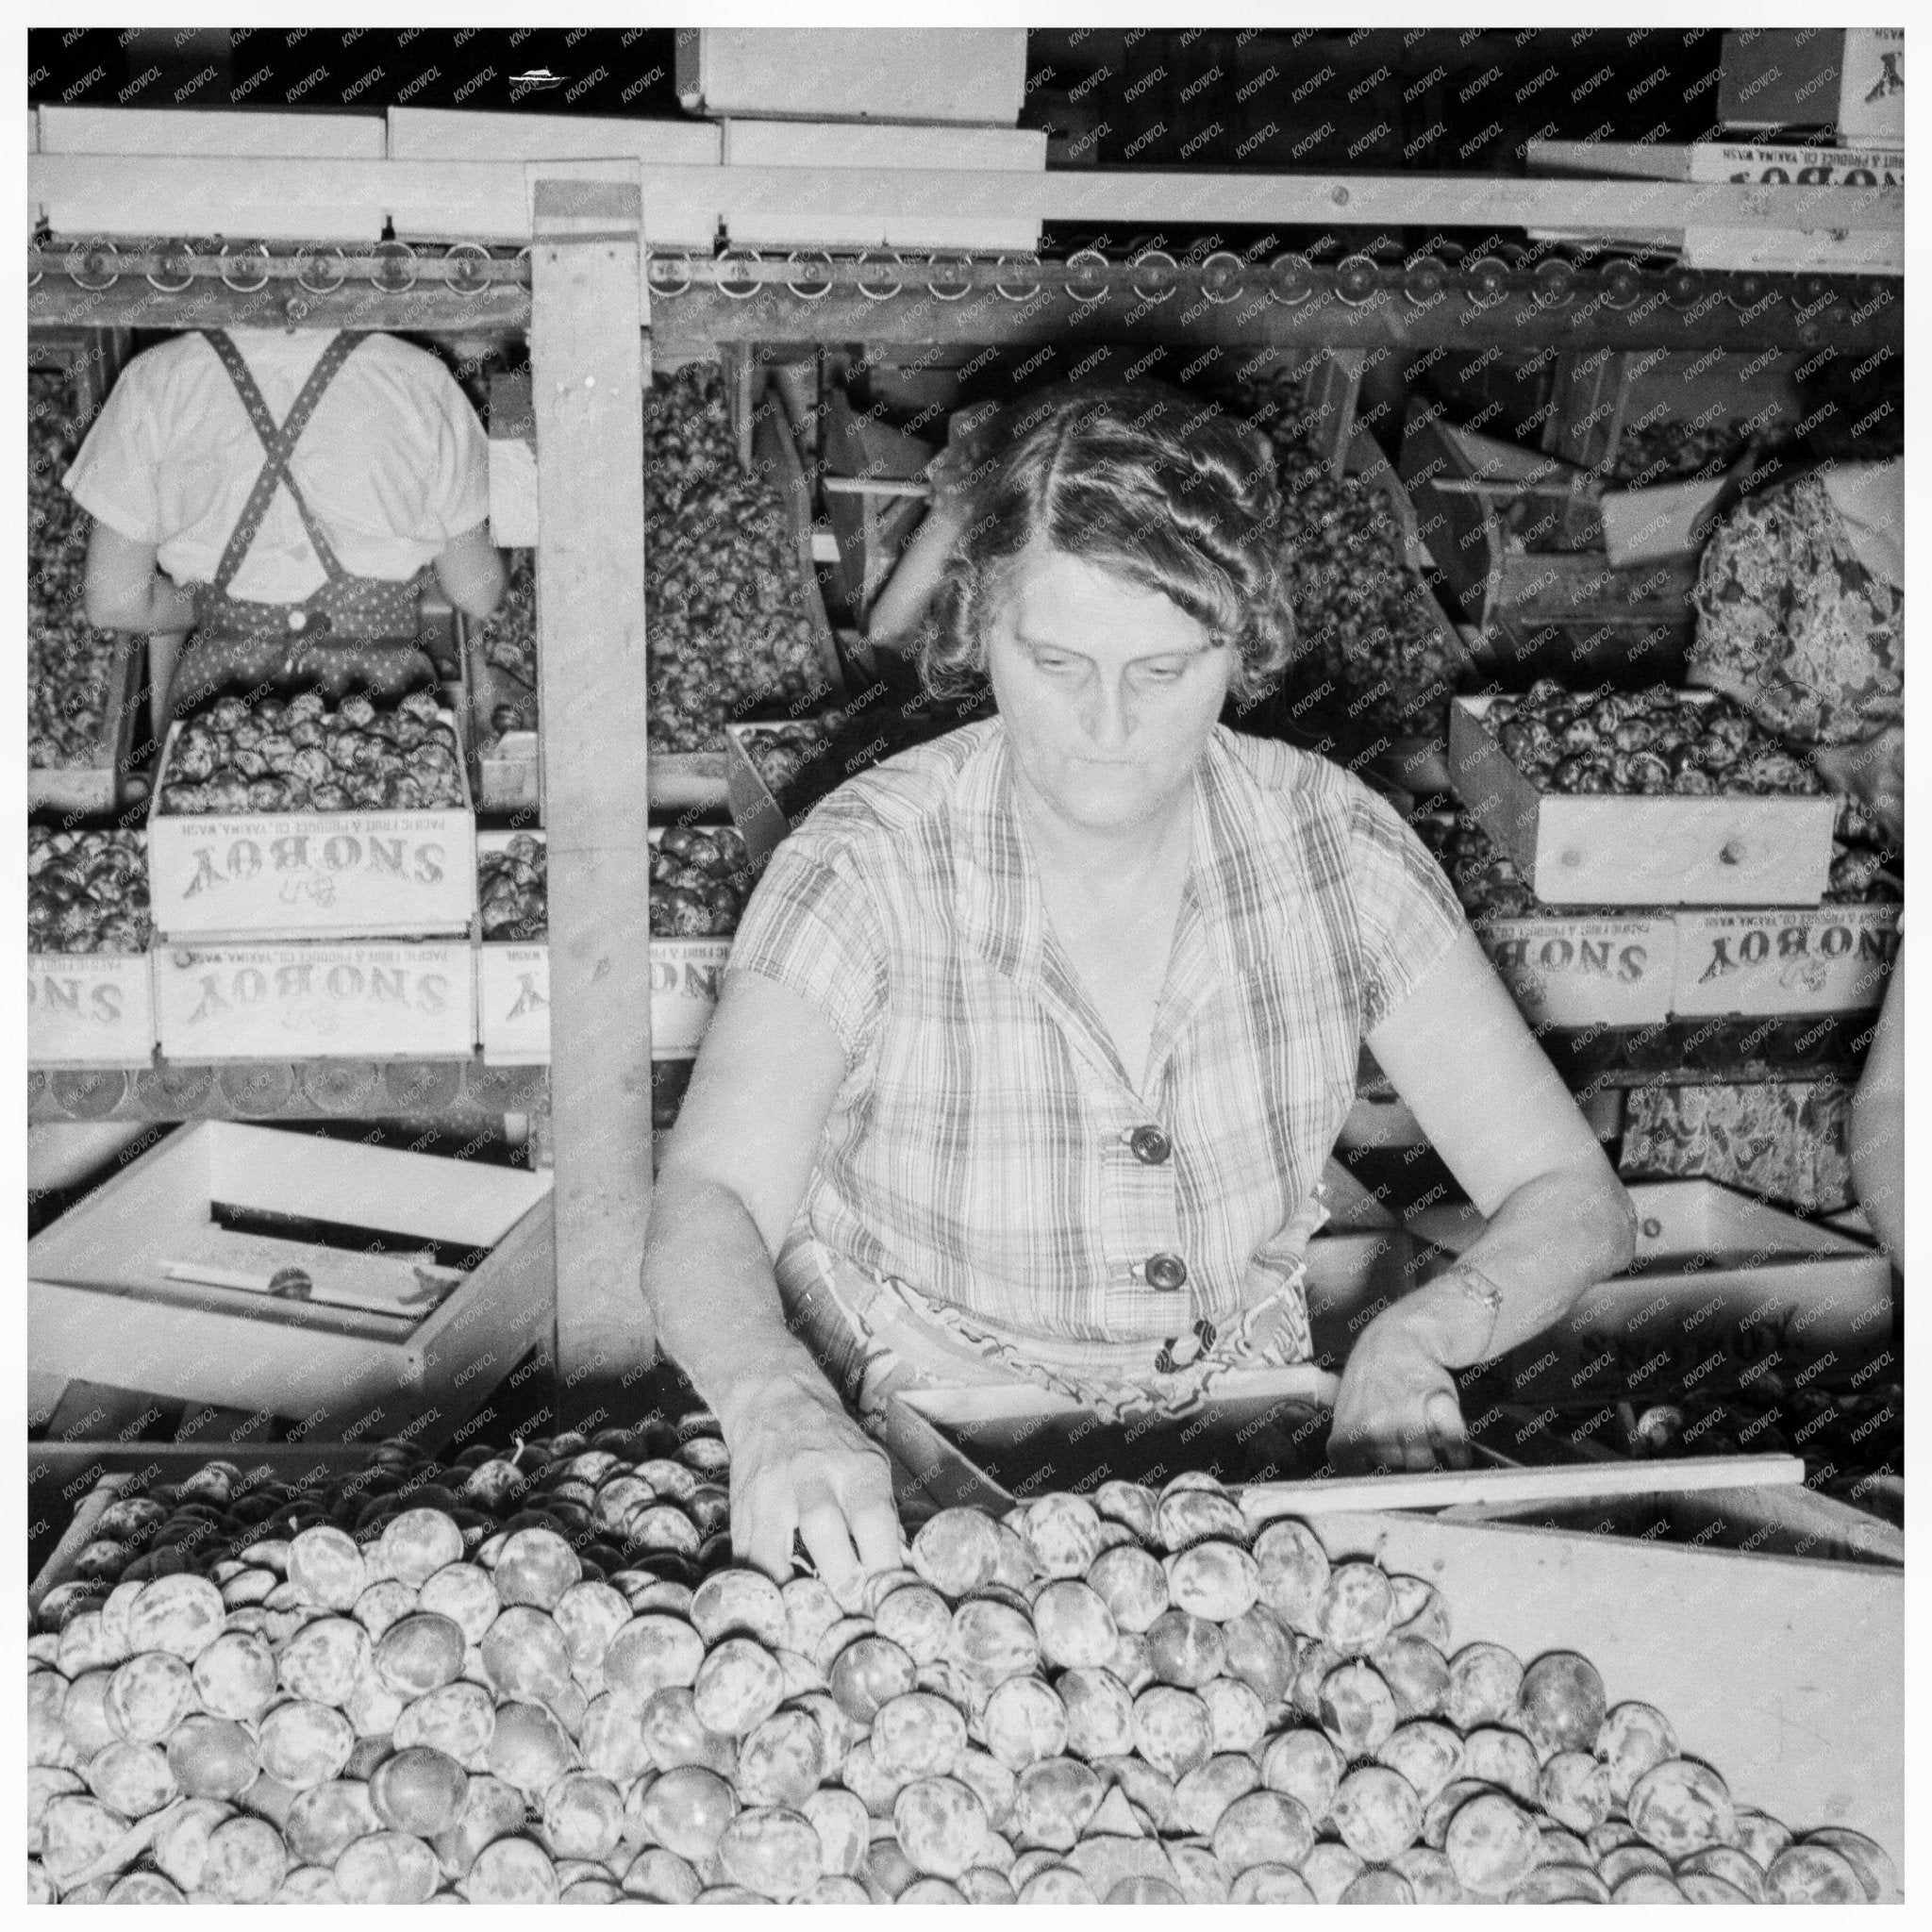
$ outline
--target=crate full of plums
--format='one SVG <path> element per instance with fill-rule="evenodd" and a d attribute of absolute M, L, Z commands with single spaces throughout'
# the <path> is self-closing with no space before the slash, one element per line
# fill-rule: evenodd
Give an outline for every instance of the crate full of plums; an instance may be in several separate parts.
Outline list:
<path fill-rule="evenodd" d="M 1456 793 L 1514 863 L 1538 899 L 1552 906 L 1818 906 L 1829 883 L 1838 805 L 1813 769 L 1764 734 L 1746 712 L 1720 694 L 1658 688 L 1588 695 L 1541 679 L 1522 696 L 1457 698 L 1451 715 L 1450 758 Z"/>
<path fill-rule="evenodd" d="M 36 1066 L 139 1065 L 151 1060 L 156 1040 L 149 953 L 144 836 L 139 829 L 55 829 L 35 824 L 28 828 L 27 884 L 28 983 L 27 1044 L 29 1064 Z"/>
<path fill-rule="evenodd" d="M 675 825 L 651 828 L 652 872 L 650 920 L 653 1059 L 687 1059 L 695 1055 L 715 1007 L 734 934 L 750 885 L 748 858 L 741 836 L 731 826 Z M 475 956 L 477 1022 L 484 1058 L 491 1064 L 548 1063 L 551 1053 L 546 839 L 539 832 L 485 832 L 478 835 L 478 891 L 481 941 Z"/>
<path fill-rule="evenodd" d="M 390 706 L 352 693 L 334 706 L 313 691 L 247 704 L 233 695 L 170 727 L 147 830 L 154 928 L 162 941 L 468 937 L 475 910 L 475 818 L 455 717 L 429 692 L 414 692 Z"/>

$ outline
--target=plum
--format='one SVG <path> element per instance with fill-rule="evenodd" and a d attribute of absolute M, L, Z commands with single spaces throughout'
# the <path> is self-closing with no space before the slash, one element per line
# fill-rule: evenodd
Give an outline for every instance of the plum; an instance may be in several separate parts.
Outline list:
<path fill-rule="evenodd" d="M 1540 1852 L 1540 1835 L 1533 1818 L 1507 1796 L 1498 1791 L 1482 1791 L 1459 1805 L 1448 1822 L 1442 1846 L 1459 1884 L 1467 1890 L 1492 1896 L 1506 1895 L 1535 1869 Z"/>
<path fill-rule="evenodd" d="M 573 1765 L 576 1756 L 572 1740 L 557 1719 L 540 1706 L 511 1701 L 499 1707 L 485 1755 L 487 1770 L 530 1797 L 540 1793 Z"/>
<path fill-rule="evenodd" d="M 1448 1726 L 1426 1719 L 1400 1724 L 1374 1754 L 1378 1762 L 1401 1774 L 1416 1792 L 1423 1805 L 1427 1807 L 1456 1774 L 1461 1760 L 1462 1742 Z"/>
<path fill-rule="evenodd" d="M 1239 1873 L 1228 1889 L 1227 1899 L 1232 1904 L 1311 1905 L 1317 1902 L 1315 1895 L 1300 1874 L 1285 1864 L 1265 1862 L 1250 1866 Z"/>
<path fill-rule="evenodd" d="M 581 1578 L 581 1562 L 568 1542 L 552 1529 L 533 1527 L 519 1529 L 508 1538 L 495 1564 L 493 1575 L 497 1594 L 505 1606 L 525 1606 L 546 1612 L 553 1610 L 568 1590 Z"/>
<path fill-rule="evenodd" d="M 1609 1709 L 1591 1748 L 1606 1767 L 1611 1801 L 1620 1806 L 1625 1804 L 1637 1781 L 1647 1772 L 1679 1755 L 1675 1731 L 1662 1712 L 1645 1703 L 1626 1701 Z"/>
<path fill-rule="evenodd" d="M 687 1765 L 668 1770 L 649 1786 L 641 1807 L 641 1821 L 653 1840 L 698 1865 L 716 1851 L 721 1837 L 740 1807 L 731 1786 L 715 1773 L 698 1765 Z"/>
<path fill-rule="evenodd" d="M 1320 1721 L 1324 1731 L 1347 1758 L 1370 1757 L 1394 1733 L 1398 1710 L 1391 1690 L 1373 1665 L 1358 1658 L 1340 1664 L 1323 1678 L 1320 1695 Z"/>
<path fill-rule="evenodd" d="M 891 1698 L 879 1707 L 872 1721 L 871 1740 L 874 1759 L 888 1775 L 903 1779 L 937 1778 L 950 1773 L 967 1747 L 966 1721 L 952 1704 L 927 1691 L 915 1690 Z"/>
<path fill-rule="evenodd" d="M 1259 1567 L 1244 1547 L 1218 1537 L 1192 1541 L 1169 1560 L 1168 1588 L 1173 1603 L 1182 1610 L 1219 1624 L 1240 1616 L 1259 1600 Z"/>
<path fill-rule="evenodd" d="M 604 1861 L 616 1852 L 624 1827 L 624 1798 L 612 1782 L 595 1774 L 578 1771 L 565 1774 L 542 1793 L 541 1827 L 545 1843 L 553 1857 Z"/>
<path fill-rule="evenodd" d="M 1238 1795 L 1228 1803 L 1212 1827 L 1212 1850 L 1228 1873 L 1239 1874 L 1261 1864 L 1298 1868 L 1314 1843 L 1314 1825 L 1304 1807 L 1293 1797 L 1273 1790 L 1259 1789 Z"/>
<path fill-rule="evenodd" d="M 912 1565 L 922 1577 L 948 1598 L 963 1597 L 993 1579 L 998 1561 L 999 1544 L 992 1521 L 975 1508 L 949 1508 L 939 1511 L 923 1525 L 911 1542 Z"/>
<path fill-rule="evenodd" d="M 1514 1711 L 1525 1671 L 1519 1658 L 1503 1646 L 1487 1642 L 1474 1642 L 1459 1649 L 1450 1660 L 1450 1685 L 1444 1713 L 1457 1729 L 1466 1732 L 1508 1719 Z"/>
<path fill-rule="evenodd" d="M 1212 1753 L 1212 1727 L 1207 1707 L 1199 1697 L 1181 1688 L 1161 1684 L 1142 1691 L 1133 1704 L 1133 1730 L 1135 1745 L 1141 1756 L 1165 1775 L 1176 1781 L 1188 1772 L 1208 1761 Z"/>
<path fill-rule="evenodd" d="M 1285 1696 L 1294 1675 L 1296 1653 L 1294 1639 L 1276 1613 L 1259 1601 L 1221 1626 L 1224 1652 L 1224 1669 L 1229 1676 L 1244 1682 L 1266 1707 L 1278 1704 Z"/>
<path fill-rule="evenodd" d="M 261 1721 L 258 1737 L 261 1764 L 266 1774 L 297 1790 L 327 1781 L 341 1773 L 355 1745 L 355 1733 L 347 1719 L 333 1707 L 299 1698 L 275 1707 Z"/>
<path fill-rule="evenodd" d="M 976 1791 L 961 1781 L 947 1775 L 915 1778 L 899 1791 L 892 1809 L 893 1827 L 901 1847 L 910 1863 L 924 1875 L 956 1879 L 976 1862 L 990 1829 L 985 1807 Z"/>
<path fill-rule="evenodd" d="M 777 1585 L 757 1571 L 731 1569 L 715 1573 L 697 1588 L 693 1595 L 690 1622 L 708 1648 L 733 1635 L 749 1636 L 770 1651 L 787 1646 L 788 1627 L 787 1607 Z"/>
<path fill-rule="evenodd" d="M 1212 1832 L 1229 1805 L 1257 1789 L 1260 1774 L 1252 1757 L 1244 1753 L 1230 1752 L 1212 1755 L 1203 1763 L 1182 1774 L 1175 1781 L 1173 1814 L 1176 1824 L 1187 1833 L 1205 1836 Z"/>
<path fill-rule="evenodd" d="M 260 1758 L 255 1737 L 246 1725 L 235 1720 L 197 1712 L 183 1718 L 167 1740 L 167 1762 L 181 1791 L 191 1797 L 233 1799 L 245 1792 L 260 1772 Z"/>
<path fill-rule="evenodd" d="M 834 1767 L 829 1761 L 823 1731 L 809 1711 L 784 1707 L 763 1721 L 746 1736 L 740 1746 L 737 1779 L 739 1790 L 749 1806 L 800 1808 Z M 960 1735 L 963 1745 L 964 1726 L 961 1721 Z"/>
<path fill-rule="evenodd" d="M 1434 1716 L 1443 1711 L 1448 1699 L 1451 1678 L 1448 1661 L 1435 1644 L 1424 1638 L 1396 1634 L 1373 1653 L 1373 1662 L 1394 1695 L 1399 1722 Z"/>
<path fill-rule="evenodd" d="M 1102 1597 L 1085 1582 L 1062 1577 L 1046 1585 L 1032 1604 L 1032 1618 L 1043 1662 L 1055 1669 L 1074 1667 L 1096 1668 L 1105 1666 L 1113 1655 L 1120 1635 L 1113 1614 Z"/>
<path fill-rule="evenodd" d="M 612 1637 L 602 1662 L 606 1683 L 610 1691 L 640 1707 L 660 1689 L 693 1685 L 705 1657 L 705 1644 L 693 1627 L 682 1618 L 657 1612 L 638 1615 Z"/>
<path fill-rule="evenodd" d="M 460 1818 L 468 1796 L 469 1778 L 462 1765 L 448 1754 L 428 1745 L 401 1748 L 375 1768 L 369 1781 L 370 1804 L 386 1828 L 428 1839 L 452 1829 Z"/>
<path fill-rule="evenodd" d="M 132 1652 L 165 1651 L 192 1664 L 221 1636 L 226 1612 L 218 1589 L 205 1577 L 183 1573 L 154 1579 L 142 1591 L 127 1614 L 127 1643 Z M 62 1671 L 68 1671 L 63 1648 Z"/>
<path fill-rule="evenodd" d="M 280 1685 L 297 1696 L 340 1707 L 367 1671 L 373 1655 L 370 1635 L 363 1625 L 348 1617 L 327 1616 L 308 1624 L 282 1647 L 278 1662 Z"/>
<path fill-rule="evenodd" d="M 1674 1860 L 1712 1844 L 1727 1842 L 1732 1835 L 1734 1813 L 1727 1787 L 1716 1772 L 1696 1760 L 1679 1757 L 1664 1761 L 1644 1774 L 1632 1788 L 1625 1805 L 1630 1822 L 1644 1840 Z"/>
<path fill-rule="evenodd" d="M 1526 1807 L 1540 1802 L 1541 1770 L 1534 1745 L 1520 1732 L 1500 1726 L 1486 1726 L 1470 1732 L 1464 1739 L 1458 1776 L 1478 1780 L 1504 1789 Z"/>
<path fill-rule="evenodd" d="M 165 1651 L 151 1651 L 129 1658 L 112 1671 L 102 1700 L 102 1713 L 117 1737 L 139 1743 L 158 1743 L 167 1738 L 179 1721 L 199 1701 L 189 1667 L 178 1656 Z"/>
<path fill-rule="evenodd" d="M 917 1666 L 936 1662 L 943 1654 L 951 1626 L 952 1611 L 942 1596 L 929 1585 L 916 1581 L 892 1590 L 878 1604 L 874 1620 L 877 1635 L 899 1645 Z"/>
<path fill-rule="evenodd" d="M 1120 1630 L 1144 1633 L 1170 1606 L 1168 1576 L 1158 1562 L 1146 1551 L 1129 1542 L 1103 1551 L 1087 1572 L 1087 1583 L 1106 1605 Z"/>
<path fill-rule="evenodd" d="M 1317 1904 L 1337 1905 L 1364 1868 L 1362 1859 L 1343 1842 L 1324 1840 L 1317 1843 L 1303 1861 L 1300 1874 Z"/>
<path fill-rule="evenodd" d="M 1098 1513 L 1089 1500 L 1060 1491 L 1040 1497 L 1029 1506 L 1021 1534 L 1040 1566 L 1049 1577 L 1071 1578 L 1083 1577 L 1102 1550 Z"/>
<path fill-rule="evenodd" d="M 301 1603 L 329 1609 L 350 1610 L 370 1581 L 364 1557 L 353 1539 L 340 1529 L 318 1524 L 303 1530 L 291 1541 L 288 1579 Z"/>
<path fill-rule="evenodd" d="M 1558 1651 L 1541 1656 L 1528 1666 L 1519 1690 L 1517 1707 L 1521 1724 L 1544 1757 L 1559 1751 L 1589 1752 L 1594 1746 L 1607 1717 L 1607 1702 L 1602 1675 L 1588 1659 L 1574 1652 Z"/>
<path fill-rule="evenodd" d="M 221 1903 L 259 1904 L 274 1898 L 288 1868 L 287 1849 L 280 1835 L 265 1819 L 244 1816 L 225 1820 L 209 1833 L 198 1890 Z"/>
<path fill-rule="evenodd" d="M 1561 1750 L 1551 1756 L 1541 1769 L 1537 1797 L 1543 1813 L 1573 1830 L 1584 1833 L 1606 1821 L 1612 1802 L 1607 1768 L 1586 1751 Z"/>
<path fill-rule="evenodd" d="M 1018 1840 L 1027 1845 L 1064 1851 L 1072 1849 L 1105 1795 L 1105 1788 L 1094 1770 L 1074 1757 L 1060 1757 L 1038 1761 L 1020 1772 L 1013 1806 L 1014 1828 Z"/>
<path fill-rule="evenodd" d="M 546 1904 L 555 1901 L 558 1891 L 554 1863 L 542 1848 L 527 1838 L 505 1837 L 491 1841 L 480 1850 L 458 1886 L 462 1897 L 474 1905 L 499 1904 Z"/>
<path fill-rule="evenodd" d="M 725 1826 L 717 1843 L 717 1859 L 730 1881 L 765 1899 L 789 1900 L 803 1894 L 821 1875 L 821 1844 L 809 1821 L 795 1810 L 766 1807 L 740 1811 Z"/>
<path fill-rule="evenodd" d="M 1259 1758 L 1264 1786 L 1296 1799 L 1315 1825 L 1320 1825 L 1327 1817 L 1346 1765 L 1336 1746 L 1322 1733 L 1306 1729 L 1292 1729 L 1279 1733 L 1268 1741 Z"/>
<path fill-rule="evenodd" d="M 1162 1613 L 1146 1632 L 1150 1663 L 1155 1674 L 1161 1682 L 1192 1689 L 1222 1674 L 1225 1659 L 1225 1642 L 1218 1625 L 1185 1609 L 1174 1608 Z"/>
<path fill-rule="evenodd" d="M 1384 1865 L 1415 1842 L 1422 1824 L 1423 1806 L 1413 1788 L 1396 1772 L 1377 1763 L 1351 1771 L 1341 1781 L 1331 1806 L 1331 1817 L 1343 1841 L 1369 1865 Z"/>

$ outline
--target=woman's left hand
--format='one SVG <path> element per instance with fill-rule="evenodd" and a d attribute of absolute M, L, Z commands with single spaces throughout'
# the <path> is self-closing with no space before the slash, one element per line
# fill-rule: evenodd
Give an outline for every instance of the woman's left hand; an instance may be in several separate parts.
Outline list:
<path fill-rule="evenodd" d="M 1439 1467 L 1468 1468 L 1470 1453 L 1454 1378 L 1429 1346 L 1414 1312 L 1399 1305 L 1384 1311 L 1363 1330 L 1349 1355 L 1338 1394 L 1328 1447 L 1330 1463 L 1340 1473 L 1425 1471 Z"/>

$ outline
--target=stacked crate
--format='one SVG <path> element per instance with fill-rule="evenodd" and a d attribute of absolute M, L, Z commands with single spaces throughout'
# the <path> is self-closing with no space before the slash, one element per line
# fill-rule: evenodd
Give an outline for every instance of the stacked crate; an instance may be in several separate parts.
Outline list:
<path fill-rule="evenodd" d="M 441 708 L 438 721 L 458 738 L 460 802 L 429 809 L 372 808 L 275 811 L 165 809 L 182 752 L 184 724 L 172 726 L 164 745 L 147 832 L 157 1027 L 161 1053 L 171 1060 L 469 1058 L 475 1041 L 471 935 L 475 914 L 475 818 L 456 716 Z"/>

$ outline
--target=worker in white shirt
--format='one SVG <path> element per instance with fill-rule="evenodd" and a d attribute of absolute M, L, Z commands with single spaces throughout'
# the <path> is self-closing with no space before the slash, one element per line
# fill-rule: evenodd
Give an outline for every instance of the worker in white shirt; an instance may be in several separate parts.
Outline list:
<path fill-rule="evenodd" d="M 433 666 L 419 646 L 419 594 L 428 568 L 454 607 L 479 620 L 494 608 L 506 585 L 505 566 L 488 536 L 488 441 L 466 397 L 435 356 L 385 334 L 238 329 L 185 333 L 134 358 L 120 377 L 63 482 L 94 521 L 87 562 L 86 614 L 98 628 L 148 632 L 155 729 L 225 691 L 319 689 L 333 702 L 354 688 L 385 702 L 433 680 Z"/>

